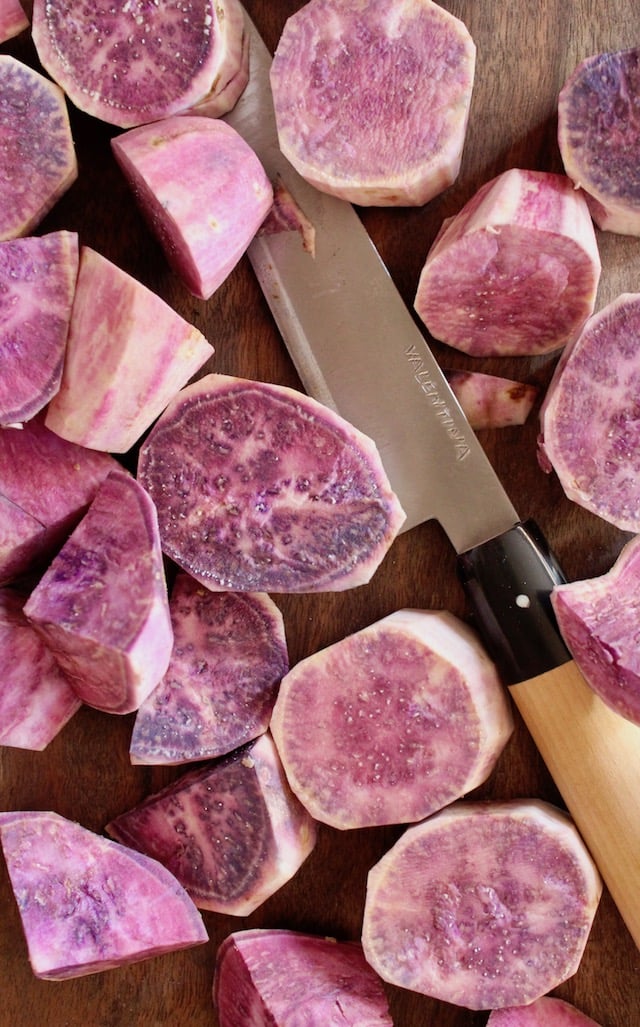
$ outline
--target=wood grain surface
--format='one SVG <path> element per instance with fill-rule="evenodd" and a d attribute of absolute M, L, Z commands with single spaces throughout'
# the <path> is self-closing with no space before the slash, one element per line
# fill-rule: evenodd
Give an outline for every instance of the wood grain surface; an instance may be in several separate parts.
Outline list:
<path fill-rule="evenodd" d="M 483 182 L 508 167 L 562 170 L 556 139 L 556 102 L 559 89 L 578 61 L 593 52 L 635 45 L 640 39 L 640 6 L 627 0 L 546 0 L 513 2 L 454 0 L 442 5 L 465 21 L 476 42 L 478 53 L 475 88 L 461 174 L 450 190 L 421 209 L 373 209 L 360 212 L 406 302 L 411 307 L 421 266 L 443 218 L 455 213 Z M 367 871 L 401 833 L 402 827 L 344 832 L 321 828 L 317 847 L 294 879 L 247 919 L 205 913 L 210 942 L 203 947 L 64 983 L 38 982 L 31 973 L 17 910 L 4 865 L 0 860 L 0 1024 L 9 1027 L 161 1027 L 216 1027 L 211 988 L 216 947 L 229 932 L 248 927 L 286 927 L 346 938 L 359 937 Z M 192 298 L 169 269 L 145 226 L 110 152 L 110 137 L 117 131 L 74 110 L 70 111 L 79 160 L 79 179 L 37 231 L 67 228 L 161 295 L 204 333 L 217 350 L 210 369 L 297 386 L 297 379 L 245 257 L 209 303 Z M 131 767 L 127 753 L 133 717 L 112 717 L 84 707 L 42 754 L 0 749 L 0 807 L 7 809 L 52 809 L 100 833 L 109 820 L 179 774 L 179 769 Z M 401 607 L 447 609 L 466 618 L 465 602 L 454 571 L 454 555 L 439 525 L 428 522 L 400 536 L 371 584 L 344 594 L 274 597 L 284 613 L 291 663 Z M 520 513 L 538 520 L 570 578 L 598 575 L 610 567 L 627 536 L 567 501 L 556 479 L 541 472 L 536 459 L 537 409 L 525 427 L 483 432 L 480 438 Z M 636 1027 L 640 1022 L 640 956 L 611 900 L 605 892 L 579 971 L 555 991 L 605 1027 Z M 516 731 L 490 780 L 475 794 L 487 797 L 539 797 L 561 804 L 554 785 L 519 718 Z M 390 1009 L 397 1027 L 481 1027 L 489 1016 L 389 988 Z M 598 308 L 622 292 L 640 290 L 640 240 L 599 234 L 603 267 Z M 489 371 L 537 384 L 542 396 L 556 358 L 476 360 L 433 344 L 442 365 Z M 247 0 L 246 7 L 272 50 L 287 17 L 302 5 L 298 0 Z M 28 32 L 1 49 L 38 66 Z M 429 453 L 416 453 L 416 467 L 429 474 Z"/>

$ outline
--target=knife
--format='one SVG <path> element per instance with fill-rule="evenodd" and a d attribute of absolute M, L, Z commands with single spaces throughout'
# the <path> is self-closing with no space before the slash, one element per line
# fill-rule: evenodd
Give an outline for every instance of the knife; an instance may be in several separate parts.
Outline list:
<path fill-rule="evenodd" d="M 392 486 L 408 515 L 403 531 L 431 518 L 438 520 L 456 551 L 458 571 L 477 627 L 519 711 L 634 940 L 640 949 L 640 817 L 636 798 L 640 780 L 640 729 L 609 709 L 588 686 L 559 635 L 548 595 L 555 584 L 567 580 L 537 525 L 521 521 L 353 206 L 305 183 L 279 150 L 269 78 L 271 55 L 245 11 L 250 48 L 250 79 L 243 96 L 225 118 L 254 149 L 273 183 L 280 181 L 316 232 L 314 253 L 304 247 L 301 235 L 294 231 L 258 234 L 248 248 L 249 259 L 305 390 L 374 439 Z"/>

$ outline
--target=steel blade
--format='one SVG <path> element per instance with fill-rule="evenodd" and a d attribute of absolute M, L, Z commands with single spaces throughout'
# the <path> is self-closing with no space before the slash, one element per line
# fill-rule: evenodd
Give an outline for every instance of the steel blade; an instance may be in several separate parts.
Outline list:
<path fill-rule="evenodd" d="M 316 190 L 299 176 L 279 150 L 269 78 L 271 56 L 254 25 L 245 13 L 250 40 L 250 82 L 235 108 L 225 118 L 255 150 L 273 183 L 280 179 L 315 230 L 315 252 L 305 249 L 301 235 L 296 230 L 257 235 L 248 251 L 249 259 L 306 392 L 338 412 L 375 441 L 391 483 L 408 515 L 404 530 L 431 518 L 438 520 L 459 553 L 511 528 L 519 518 L 427 345 L 426 340 L 396 288 L 360 218 L 350 204 Z"/>

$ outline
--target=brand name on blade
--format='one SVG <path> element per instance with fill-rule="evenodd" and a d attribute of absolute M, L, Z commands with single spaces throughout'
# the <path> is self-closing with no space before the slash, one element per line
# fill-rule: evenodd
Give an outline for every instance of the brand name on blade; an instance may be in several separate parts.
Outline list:
<path fill-rule="evenodd" d="M 405 351 L 405 355 L 413 371 L 413 376 L 423 392 L 431 401 L 440 424 L 450 437 L 454 445 L 456 459 L 463 460 L 469 453 L 469 448 L 464 434 L 458 426 L 445 399 L 439 393 L 437 383 L 433 381 L 430 371 L 425 365 L 422 357 L 413 343 Z"/>

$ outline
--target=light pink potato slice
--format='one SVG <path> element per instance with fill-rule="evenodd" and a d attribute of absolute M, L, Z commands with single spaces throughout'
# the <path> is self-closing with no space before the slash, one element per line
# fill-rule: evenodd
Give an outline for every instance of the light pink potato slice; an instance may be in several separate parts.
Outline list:
<path fill-rule="evenodd" d="M 171 592 L 170 607 L 174 641 L 169 667 L 163 679 L 139 708 L 131 737 L 130 756 L 133 764 L 178 764 L 221 756 L 248 742 L 267 730 L 279 684 L 289 665 L 282 613 L 268 595 L 261 593 L 212 592 L 183 572 L 178 572 Z"/>
<path fill-rule="evenodd" d="M 337 940 L 289 930 L 264 928 L 237 931 L 227 936 L 217 950 L 213 990 L 213 999 L 221 1027 L 270 1027 L 298 1023 L 316 1024 L 325 1027 L 393 1027 L 383 983 L 366 961 L 359 942 Z"/>
<path fill-rule="evenodd" d="M 165 119 L 152 125 L 132 129 L 112 139 L 113 152 L 150 227 L 161 243 L 169 264 L 191 292 L 201 299 L 208 299 L 228 276 L 246 250 L 273 204 L 273 189 L 257 156 L 237 132 L 223 121 L 184 115 Z"/>
<path fill-rule="evenodd" d="M 99 488 L 86 514 L 37 584 L 24 607 L 25 614 L 35 626 L 69 678 L 78 696 L 88 705 L 115 714 L 134 712 L 160 681 L 169 663 L 173 638 L 155 508 L 142 487 L 125 470 L 112 471 Z"/>
<path fill-rule="evenodd" d="M 112 3 L 108 0 L 59 0 L 54 5 L 44 0 L 34 0 L 32 35 L 42 66 L 81 111 L 124 129 L 162 119 L 205 101 L 213 114 L 225 113 L 233 106 L 246 83 L 246 44 L 243 19 L 239 17 L 236 0 L 191 0 L 187 6 L 180 0 L 165 0 L 161 3 Z"/>
<path fill-rule="evenodd" d="M 534 355 L 558 350 L 575 339 L 594 308 L 601 266 L 594 228 L 586 202 L 565 175 L 511 168 L 483 185 L 457 214 L 445 221 L 428 253 L 418 284 L 413 306 L 433 337 L 473 356 Z"/>
<path fill-rule="evenodd" d="M 113 838 L 156 859 L 170 870 L 200 908 L 236 916 L 248 916 L 294 876 L 316 843 L 316 825 L 290 790 L 275 747 L 269 735 L 264 733 L 255 741 L 214 762 L 190 771 L 158 793 L 150 796 L 139 805 L 115 818 L 105 829 Z"/>
<path fill-rule="evenodd" d="M 640 201 L 639 146 L 636 109 L 640 95 L 640 50 L 637 46 L 627 49 L 590 55 L 578 64 L 561 89 L 558 99 L 558 143 L 566 173 L 585 197 L 595 223 L 601 230 L 635 236 L 640 235 Z"/>
<path fill-rule="evenodd" d="M 208 938 L 200 913 L 174 877 L 157 863 L 52 812 L 26 812 L 0 813 L 0 837 L 27 944 L 30 963 L 35 977 L 47 980 L 65 980 L 116 968 L 166 953 L 205 943 Z"/>
<path fill-rule="evenodd" d="M 635 535 L 624 545 L 613 567 L 600 577 L 574 581 L 553 587 L 551 601 L 563 638 L 587 682 L 606 704 L 623 717 L 640 726 L 640 535 Z"/>
<path fill-rule="evenodd" d="M 343 590 L 369 581 L 389 549 L 406 516 L 387 478 L 374 442 L 328 408 L 300 392 L 282 386 L 212 373 L 183 389 L 162 414 L 140 448 L 138 476 L 157 506 L 163 552 L 212 591 L 306 592 Z"/>
<path fill-rule="evenodd" d="M 23 613 L 25 597 L 8 588 L 0 588 L 0 651 L 2 655 L 2 671 L 0 677 L 0 745 L 42 751 L 66 724 L 80 707 L 81 703 L 70 683 L 36 630 Z"/>
<path fill-rule="evenodd" d="M 59 231 L 44 235 L 0 242 L 0 380 L 0 425 L 4 426 L 28 420 L 41 410 L 56 393 L 60 385 L 79 262 L 78 236 L 75 232 Z"/>
<path fill-rule="evenodd" d="M 481 802 L 458 801 L 420 824 L 409 827 L 391 849 L 374 865 L 368 876 L 362 938 L 366 958 L 383 979 L 395 985 L 473 1010 L 494 1009 L 530 1004 L 575 974 L 582 958 L 602 892 L 602 883 L 592 860 L 573 823 L 558 809 L 537 799 Z"/>
<path fill-rule="evenodd" d="M 462 622 L 447 612 L 400 610 L 297 663 L 282 680 L 271 721 L 271 730 L 293 791 L 314 818 L 340 830 L 419 821 L 478 786 L 488 777 L 514 728 L 510 708 L 496 670 L 474 633 Z"/>
<path fill-rule="evenodd" d="M 83 516 L 98 488 L 109 472 L 119 467 L 117 461 L 106 453 L 91 450 L 66 441 L 45 427 L 43 417 L 39 414 L 20 427 L 0 428 L 0 584 L 4 584 L 23 574 L 39 568 L 51 558 Z"/>
<path fill-rule="evenodd" d="M 580 1011 L 573 1005 L 557 997 L 544 996 L 529 1005 L 492 1011 L 485 1027 L 600 1027 L 600 1025 Z"/>
<path fill-rule="evenodd" d="M 474 371 L 452 370 L 444 369 L 447 379 L 473 430 L 499 428 L 524 425 L 538 396 L 538 389 L 532 385 L 499 376 Z"/>
<path fill-rule="evenodd" d="M 29 19 L 19 0 L 0 0 L 0 43 L 5 42 L 16 36 L 29 26 Z"/>
<path fill-rule="evenodd" d="M 0 241 L 28 235 L 36 228 L 55 204 L 76 180 L 78 173 L 77 162 L 64 93 L 56 84 L 10 55 L 0 56 L 0 121 L 3 126 L 3 146 L 0 152 Z"/>
<path fill-rule="evenodd" d="M 422 205 L 448 187 L 458 176 L 467 126 L 475 69 L 476 47 L 464 23 L 430 0 L 406 0 L 390 5 L 387 0 L 365 0 L 353 5 L 337 0 L 310 0 L 286 21 L 270 70 L 280 149 L 305 180 L 324 191 L 361 205 Z"/>
<path fill-rule="evenodd" d="M 640 390 L 640 361 L 638 357 L 638 339 L 640 335 L 640 293 L 623 293 L 591 317 L 577 340 L 563 352 L 556 366 L 541 407 L 537 459 L 546 473 L 554 471 L 569 499 L 624 531 L 640 532 L 640 424 L 638 401 Z"/>
<path fill-rule="evenodd" d="M 213 348 L 196 327 L 186 321 L 159 296 L 90 247 L 82 246 L 80 254 L 80 263 L 68 337 L 66 356 L 60 388 L 48 405 L 45 425 L 67 440 L 86 447 L 113 453 L 127 452 L 177 393 L 214 353 Z"/>

